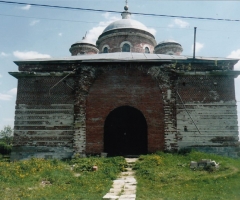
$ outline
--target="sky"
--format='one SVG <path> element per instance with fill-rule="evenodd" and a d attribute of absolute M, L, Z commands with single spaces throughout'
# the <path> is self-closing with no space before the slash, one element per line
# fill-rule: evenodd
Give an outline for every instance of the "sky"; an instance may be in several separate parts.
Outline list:
<path fill-rule="evenodd" d="M 98 12 L 51 8 L 47 8 L 25 5 L 8 4 L 0 2 L 0 131 L 4 126 L 9 125 L 13 127 L 14 123 L 14 113 L 17 89 L 17 79 L 9 75 L 8 72 L 18 71 L 17 65 L 12 61 L 39 58 L 54 58 L 70 56 L 69 48 L 75 42 L 81 40 L 87 31 L 87 39 L 91 42 L 95 43 L 98 37 L 107 25 L 116 20 L 121 18 L 120 13 Z M 139 21 L 144 24 L 155 37 L 157 42 L 172 40 L 179 42 L 183 48 L 183 55 L 191 56 L 194 36 L 194 27 L 197 27 L 196 46 L 196 56 L 234 58 L 240 59 L 240 22 L 226 21 L 201 20 L 175 17 L 158 17 L 138 15 L 132 15 L 132 19 Z M 143 13 L 192 17 L 216 18 L 240 20 L 240 1 L 186 1 L 138 0 L 128 0 L 129 11 L 136 13 Z M 14 1 L 19 2 L 41 4 L 103 10 L 112 10 L 122 12 L 125 5 L 125 0 L 19 0 Z M 236 100 L 238 105 L 238 114 L 240 117 L 240 76 L 235 81 Z M 235 66 L 235 70 L 240 70 L 240 61 Z"/>

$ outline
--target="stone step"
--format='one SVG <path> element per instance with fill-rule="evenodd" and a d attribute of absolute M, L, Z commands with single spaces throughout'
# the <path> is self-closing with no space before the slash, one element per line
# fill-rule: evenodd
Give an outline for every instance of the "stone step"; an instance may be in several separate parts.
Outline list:
<path fill-rule="evenodd" d="M 127 168 L 125 168 L 126 171 L 120 173 L 120 177 L 113 181 L 113 183 L 112 187 L 109 191 L 103 198 L 103 199 L 108 200 L 135 200 L 136 198 L 136 186 L 137 182 L 134 176 L 135 172 L 132 169 L 132 168 L 137 160 L 139 159 L 137 158 L 125 158 L 125 159 L 127 163 Z"/>
<path fill-rule="evenodd" d="M 136 190 L 125 190 L 120 194 L 123 195 L 129 195 L 136 194 Z"/>
<path fill-rule="evenodd" d="M 111 188 L 109 192 L 109 193 L 113 193 L 118 195 L 119 194 L 123 191 L 123 187 L 121 188 Z"/>
<path fill-rule="evenodd" d="M 129 163 L 134 163 L 139 159 L 137 158 L 125 158 L 126 162 Z"/>
<path fill-rule="evenodd" d="M 124 186 L 124 190 L 136 190 L 136 185 L 127 184 Z"/>
<path fill-rule="evenodd" d="M 107 193 L 103 198 L 103 199 L 108 200 L 119 200 L 119 197 L 121 196 L 112 195 L 111 193 Z"/>
<path fill-rule="evenodd" d="M 135 200 L 136 196 L 136 194 L 131 194 L 129 195 L 121 195 L 119 198 L 119 200 L 130 200 L 134 199 Z"/>
<path fill-rule="evenodd" d="M 126 172 L 121 172 L 121 176 L 132 176 L 136 173 L 133 171 L 130 171 Z"/>

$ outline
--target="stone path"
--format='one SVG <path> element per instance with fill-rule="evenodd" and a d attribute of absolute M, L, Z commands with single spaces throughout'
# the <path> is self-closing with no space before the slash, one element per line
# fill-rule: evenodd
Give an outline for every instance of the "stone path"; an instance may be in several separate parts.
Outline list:
<path fill-rule="evenodd" d="M 113 181 L 113 183 L 112 187 L 108 193 L 102 198 L 105 200 L 135 200 L 136 196 L 136 188 L 137 182 L 135 178 L 134 177 L 134 172 L 132 169 L 133 164 L 137 161 L 138 158 L 125 158 L 127 163 L 128 163 L 128 167 L 126 168 L 126 172 L 121 172 L 120 177 L 117 179 Z"/>

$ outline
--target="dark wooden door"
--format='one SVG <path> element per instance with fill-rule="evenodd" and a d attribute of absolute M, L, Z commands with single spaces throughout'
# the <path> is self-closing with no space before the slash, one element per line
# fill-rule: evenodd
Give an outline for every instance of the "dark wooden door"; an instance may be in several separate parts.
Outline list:
<path fill-rule="evenodd" d="M 129 106 L 123 106 L 115 109 L 109 114 L 105 121 L 104 132 L 104 151 L 108 153 L 108 155 L 112 156 L 136 155 L 143 154 L 147 153 L 147 124 L 144 116 L 139 110 Z"/>

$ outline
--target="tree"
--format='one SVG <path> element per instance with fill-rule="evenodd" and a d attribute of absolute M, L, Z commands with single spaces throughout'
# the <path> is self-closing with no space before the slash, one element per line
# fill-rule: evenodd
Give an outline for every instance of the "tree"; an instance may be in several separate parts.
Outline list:
<path fill-rule="evenodd" d="M 4 142 L 8 145 L 12 144 L 13 136 L 13 128 L 12 130 L 11 126 L 7 125 L 8 126 L 4 126 L 4 129 L 0 131 L 0 140 Z"/>

